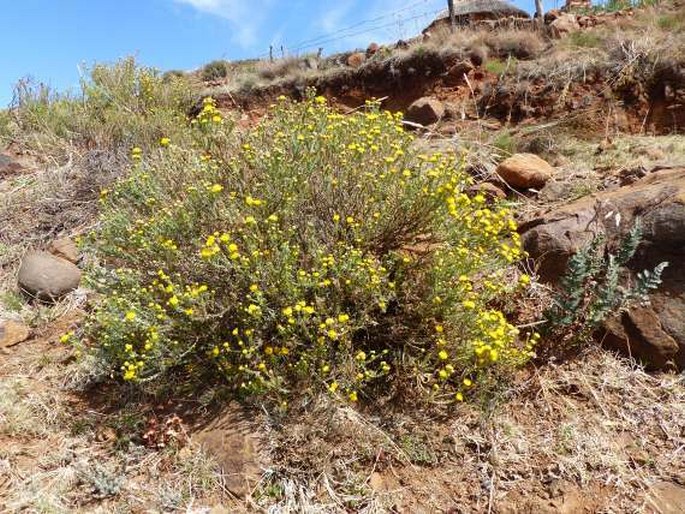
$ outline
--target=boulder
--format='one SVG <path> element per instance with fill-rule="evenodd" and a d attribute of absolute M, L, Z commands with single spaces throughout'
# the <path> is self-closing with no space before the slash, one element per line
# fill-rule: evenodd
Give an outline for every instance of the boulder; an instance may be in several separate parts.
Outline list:
<path fill-rule="evenodd" d="M 347 61 L 347 66 L 354 68 L 358 68 L 364 63 L 366 59 L 366 54 L 359 52 L 352 54 L 348 56 Z"/>
<path fill-rule="evenodd" d="M 412 103 L 407 110 L 405 118 L 409 121 L 425 126 L 433 124 L 440 120 L 445 115 L 445 107 L 439 100 L 429 97 L 423 97 Z"/>
<path fill-rule="evenodd" d="M 372 41 L 367 48 L 366 53 L 366 57 L 369 58 L 376 54 L 380 49 L 380 47 L 377 43 L 373 42 Z"/>
<path fill-rule="evenodd" d="M 564 35 L 581 30 L 580 26 L 575 15 L 568 13 L 562 13 L 555 20 L 551 22 L 550 26 L 553 37 L 560 38 Z"/>
<path fill-rule="evenodd" d="M 7 320 L 3 321 L 0 321 L 0 349 L 10 347 L 20 343 L 29 338 L 31 332 L 29 327 L 23 323 L 12 320 Z"/>
<path fill-rule="evenodd" d="M 512 156 L 500 163 L 495 172 L 508 184 L 513 187 L 521 189 L 535 188 L 539 188 L 545 185 L 554 175 L 554 168 L 543 159 L 534 154 L 524 153 L 520 153 Z"/>
<path fill-rule="evenodd" d="M 53 241 L 48 248 L 49 252 L 54 255 L 63 259 L 65 259 L 75 264 L 78 262 L 80 256 L 79 251 L 75 243 L 70 238 L 66 237 L 64 238 L 60 238 Z"/>
<path fill-rule="evenodd" d="M 31 296 L 43 301 L 54 301 L 77 288 L 81 278 L 81 271 L 73 263 L 46 252 L 35 252 L 26 255 L 23 260 L 18 273 L 18 284 L 23 291 Z"/>
<path fill-rule="evenodd" d="M 475 69 L 474 63 L 473 65 L 471 61 L 462 61 L 454 65 L 449 68 L 445 76 L 445 82 L 447 85 L 454 86 L 459 85 L 465 83 L 466 77 L 471 72 Z"/>
<path fill-rule="evenodd" d="M 621 349 L 645 363 L 650 368 L 685 368 L 685 268 L 681 264 L 685 258 L 685 168 L 673 168 L 653 172 L 631 184 L 617 189 L 587 196 L 557 209 L 542 214 L 521 224 L 520 229 L 524 249 L 537 261 L 541 278 L 546 281 L 555 282 L 565 273 L 569 258 L 596 237 L 603 236 L 609 245 L 615 246 L 635 224 L 637 218 L 641 219 L 643 232 L 641 245 L 626 271 L 633 274 L 654 267 L 664 261 L 672 263 L 664 272 L 662 286 L 650 295 L 650 305 L 635 307 L 617 319 L 608 321 L 601 337 L 608 345 Z"/>

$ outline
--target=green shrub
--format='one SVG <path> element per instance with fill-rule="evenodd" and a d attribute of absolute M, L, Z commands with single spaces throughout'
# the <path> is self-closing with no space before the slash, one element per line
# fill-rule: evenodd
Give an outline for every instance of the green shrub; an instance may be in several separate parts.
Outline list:
<path fill-rule="evenodd" d="M 597 34 L 593 32 L 585 31 L 575 31 L 577 32 L 572 32 L 567 36 L 571 44 L 578 47 L 591 48 L 597 48 L 601 46 L 603 41 L 601 37 Z"/>
<path fill-rule="evenodd" d="M 502 75 L 508 72 L 513 72 L 516 68 L 517 62 L 515 58 L 511 57 L 505 61 L 498 59 L 488 59 L 484 65 L 484 68 L 490 73 L 498 75 Z"/>
<path fill-rule="evenodd" d="M 502 151 L 507 155 L 511 155 L 515 153 L 517 148 L 517 142 L 515 138 L 511 132 L 505 130 L 497 134 L 492 143 L 493 147 Z"/>
<path fill-rule="evenodd" d="M 215 60 L 205 65 L 202 70 L 202 79 L 206 81 L 213 81 L 222 79 L 228 76 L 228 67 L 226 61 L 222 60 Z"/>
<path fill-rule="evenodd" d="M 129 381 L 156 381 L 171 373 L 220 378 L 246 395 L 263 394 L 280 399 L 325 390 L 353 401 L 399 390 L 427 393 L 433 400 L 462 400 L 475 383 L 522 365 L 530 357 L 534 336 L 520 334 L 501 312 L 523 293 L 530 279 L 514 267 L 522 254 L 511 211 L 503 205 L 487 206 L 483 196 L 468 197 L 464 192 L 471 182 L 461 163 L 442 155 L 418 155 L 399 118 L 372 105 L 365 111 L 346 116 L 331 110 L 321 96 L 296 105 L 282 97 L 269 115 L 249 133 L 232 133 L 209 99 L 191 129 L 195 143 L 135 153 L 137 162 L 129 177 L 103 194 L 101 223 L 90 241 L 107 267 L 93 269 L 89 279 L 104 297 L 87 321 L 80 339 L 81 351 L 92 352 L 110 374 Z"/>
<path fill-rule="evenodd" d="M 11 115 L 7 109 L 0 109 L 0 145 L 3 145 L 7 143 L 10 137 L 12 131 L 11 128 Z"/>

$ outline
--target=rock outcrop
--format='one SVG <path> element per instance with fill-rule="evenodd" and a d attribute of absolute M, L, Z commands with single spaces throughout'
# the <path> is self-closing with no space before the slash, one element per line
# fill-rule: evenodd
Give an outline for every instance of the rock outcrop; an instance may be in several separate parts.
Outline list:
<path fill-rule="evenodd" d="M 619 319 L 606 322 L 606 333 L 602 335 L 604 342 L 642 361 L 650 368 L 685 368 L 685 266 L 681 265 L 685 258 L 685 168 L 659 170 L 627 186 L 582 198 L 563 207 L 543 214 L 521 225 L 522 240 L 525 248 L 538 263 L 541 279 L 554 282 L 564 274 L 570 257 L 596 237 L 602 235 L 610 245 L 620 241 L 639 217 L 643 230 L 643 240 L 635 256 L 629 264 L 629 271 L 634 273 L 653 268 L 664 260 L 672 264 L 664 272 L 662 286 L 650 296 L 650 306 L 633 308 Z"/>

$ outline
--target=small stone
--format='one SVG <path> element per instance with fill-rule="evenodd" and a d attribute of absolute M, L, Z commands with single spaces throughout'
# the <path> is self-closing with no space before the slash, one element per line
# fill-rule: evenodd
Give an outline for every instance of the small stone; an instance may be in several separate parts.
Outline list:
<path fill-rule="evenodd" d="M 14 174 L 22 170 L 22 166 L 12 158 L 4 154 L 0 154 L 0 178 L 6 176 Z"/>
<path fill-rule="evenodd" d="M 48 248 L 49 252 L 56 256 L 69 261 L 75 264 L 78 262 L 80 256 L 79 251 L 75 243 L 68 237 L 60 238 L 53 241 Z"/>
<path fill-rule="evenodd" d="M 366 57 L 369 58 L 376 54 L 379 51 L 380 47 L 377 43 L 373 42 L 372 41 L 367 48 L 366 53 Z"/>
<path fill-rule="evenodd" d="M 550 25 L 553 37 L 560 38 L 564 35 L 581 30 L 580 26 L 575 15 L 567 13 L 562 13 L 559 17 L 552 21 Z"/>
<path fill-rule="evenodd" d="M 475 195 L 479 193 L 483 194 L 487 199 L 492 201 L 506 199 L 506 192 L 496 185 L 490 182 L 485 182 L 468 187 L 467 192 L 472 195 Z"/>
<path fill-rule="evenodd" d="M 18 280 L 19 287 L 26 293 L 42 301 L 54 301 L 79 287 L 82 272 L 73 263 L 45 252 L 35 252 L 25 256 L 19 269 Z"/>
<path fill-rule="evenodd" d="M 423 97 L 412 103 L 407 110 L 406 117 L 408 121 L 420 124 L 424 126 L 433 124 L 440 120 L 445 115 L 445 107 L 439 100 L 429 97 Z"/>
<path fill-rule="evenodd" d="M 475 69 L 475 66 L 469 61 L 463 61 L 456 64 L 449 68 L 444 79 L 446 84 L 452 86 L 456 86 L 465 83 L 466 79 L 465 77 Z"/>
<path fill-rule="evenodd" d="M 0 321 L 0 348 L 7 348 L 20 343 L 28 339 L 31 333 L 29 327 L 20 322 L 12 320 L 8 320 L 4 321 Z"/>
<path fill-rule="evenodd" d="M 501 163 L 497 167 L 496 172 L 506 183 L 513 187 L 522 189 L 535 188 L 539 188 L 545 185 L 554 175 L 554 168 L 544 160 L 536 155 L 527 153 L 515 154 Z"/>
<path fill-rule="evenodd" d="M 347 59 L 347 66 L 354 68 L 358 68 L 364 63 L 366 59 L 366 54 L 359 52 L 350 55 Z"/>

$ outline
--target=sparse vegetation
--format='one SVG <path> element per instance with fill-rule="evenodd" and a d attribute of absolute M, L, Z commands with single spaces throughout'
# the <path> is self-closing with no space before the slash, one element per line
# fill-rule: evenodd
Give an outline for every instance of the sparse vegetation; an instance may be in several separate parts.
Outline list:
<path fill-rule="evenodd" d="M 637 303 L 646 301 L 649 292 L 659 287 L 664 269 L 668 266 L 668 262 L 661 263 L 653 270 L 644 270 L 636 276 L 633 283 L 627 283 L 627 278 L 622 276 L 624 267 L 634 255 L 641 241 L 642 231 L 638 220 L 617 249 L 607 248 L 603 238 L 597 237 L 588 245 L 572 256 L 568 264 L 568 270 L 561 282 L 561 291 L 546 315 L 550 322 L 548 330 L 551 334 L 567 334 L 575 342 L 587 340 L 589 335 L 607 318 L 616 315 Z"/>
<path fill-rule="evenodd" d="M 206 81 L 213 81 L 222 79 L 227 77 L 228 73 L 228 67 L 226 61 L 222 60 L 215 60 L 203 66 L 202 73 L 202 79 Z"/>
<path fill-rule="evenodd" d="M 10 112 L 14 127 L 9 137 L 17 144 L 28 150 L 46 152 L 56 156 L 64 156 L 73 148 L 86 148 L 95 147 L 115 151 L 122 146 L 129 148 L 135 144 L 146 147 L 157 142 L 161 136 L 171 134 L 184 119 L 184 114 L 191 104 L 191 93 L 187 83 L 180 77 L 164 80 L 157 70 L 138 66 L 133 58 L 120 61 L 113 66 L 96 65 L 92 68 L 89 79 L 82 83 L 80 96 L 54 93 L 48 86 L 21 80 L 16 89 L 14 105 Z"/>

